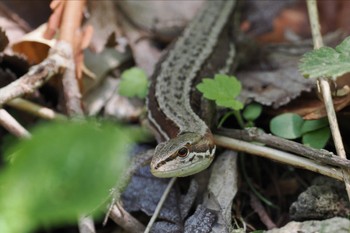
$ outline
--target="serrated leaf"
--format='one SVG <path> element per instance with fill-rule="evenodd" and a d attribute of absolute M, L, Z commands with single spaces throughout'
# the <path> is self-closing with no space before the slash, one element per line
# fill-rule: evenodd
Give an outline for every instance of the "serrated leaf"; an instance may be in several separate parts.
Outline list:
<path fill-rule="evenodd" d="M 319 49 L 311 51 L 305 54 L 300 61 L 299 68 L 301 72 L 305 77 L 310 78 L 328 77 L 334 79 L 350 71 L 350 37 L 348 37 L 339 45 L 335 49 L 328 47 L 323 47 Z"/>
<path fill-rule="evenodd" d="M 253 121 L 257 119 L 260 115 L 262 111 L 262 107 L 261 105 L 256 103 L 253 103 L 246 106 L 243 112 L 243 116 L 246 120 L 251 121 Z"/>
<path fill-rule="evenodd" d="M 308 120 L 304 121 L 304 122 L 301 129 L 301 133 L 303 134 L 319 129 L 324 127 L 328 125 L 328 119 L 326 118 L 321 118 L 323 119 L 312 120 Z"/>
<path fill-rule="evenodd" d="M 229 76 L 221 74 L 217 74 L 213 79 L 206 78 L 202 80 L 202 82 L 197 85 L 197 89 L 202 93 L 203 93 L 204 97 L 210 100 L 214 100 L 218 106 L 224 107 L 231 108 L 235 110 L 239 110 L 243 108 L 243 104 L 239 101 L 234 99 L 240 94 L 241 88 L 241 83 L 233 76 Z"/>
<path fill-rule="evenodd" d="M 293 113 L 287 113 L 276 116 L 270 122 L 270 130 L 273 134 L 283 138 L 290 139 L 295 139 L 301 136 L 301 128 L 303 123 L 303 119 L 298 115 Z"/>
<path fill-rule="evenodd" d="M 316 149 L 321 149 L 325 147 L 330 137 L 330 130 L 328 127 L 324 127 L 317 130 L 312 131 L 307 133 L 302 136 L 302 143 L 305 145 L 312 147 Z"/>
<path fill-rule="evenodd" d="M 146 73 L 141 69 L 136 67 L 127 70 L 122 73 L 121 77 L 121 81 L 119 87 L 119 94 L 128 97 L 137 97 L 142 99 L 146 97 L 148 89 L 148 81 Z"/>
<path fill-rule="evenodd" d="M 0 173 L 0 185 L 1 189 L 0 202 L 0 232 L 16 233 L 21 232 L 27 232 L 41 224 L 56 224 L 66 222 L 75 222 L 78 216 L 92 212 L 97 213 L 96 208 L 105 208 L 103 204 L 109 193 L 109 189 L 114 187 L 123 170 L 126 166 L 126 154 L 131 137 L 125 131 L 112 124 L 81 123 L 64 122 L 66 123 L 54 123 L 42 125 L 33 130 L 31 139 L 17 143 L 8 153 L 14 153 L 13 162 Z"/>

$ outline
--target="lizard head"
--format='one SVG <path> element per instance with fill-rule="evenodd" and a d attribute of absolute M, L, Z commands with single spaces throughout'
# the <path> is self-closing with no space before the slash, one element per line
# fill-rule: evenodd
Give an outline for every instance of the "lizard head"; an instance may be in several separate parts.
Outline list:
<path fill-rule="evenodd" d="M 212 136 L 209 132 L 203 136 L 192 132 L 184 132 L 174 138 L 160 144 L 156 147 L 154 156 L 151 162 L 151 171 L 154 176 L 165 178 L 172 177 L 182 177 L 191 175 L 199 172 L 207 168 L 213 160 L 216 147 L 213 140 Z"/>

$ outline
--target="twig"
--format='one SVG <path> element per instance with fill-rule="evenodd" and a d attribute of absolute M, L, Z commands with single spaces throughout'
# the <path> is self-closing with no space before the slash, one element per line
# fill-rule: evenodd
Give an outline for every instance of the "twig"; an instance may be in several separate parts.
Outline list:
<path fill-rule="evenodd" d="M 79 225 L 78 223 L 79 231 L 81 233 L 96 233 L 96 232 L 93 220 L 91 216 L 84 216 L 79 219 Z"/>
<path fill-rule="evenodd" d="M 5 128 L 11 133 L 20 138 L 30 138 L 30 133 L 21 125 L 5 110 L 4 109 L 0 109 L 0 124 Z"/>
<path fill-rule="evenodd" d="M 346 155 L 344 147 L 340 133 L 338 124 L 335 112 L 332 98 L 329 84 L 326 79 L 322 77 L 318 79 L 318 83 L 320 87 L 322 95 L 326 109 L 332 135 L 335 145 L 337 153 L 340 157 L 346 159 Z M 312 32 L 314 43 L 314 48 L 318 49 L 323 46 L 322 38 L 321 36 L 318 15 L 317 9 L 316 0 L 307 0 L 307 3 Z M 349 200 L 350 200 L 350 169 L 342 169 L 342 171 L 344 178 L 345 185 Z"/>
<path fill-rule="evenodd" d="M 317 162 L 337 167 L 350 169 L 350 161 L 346 159 L 341 158 L 330 152 L 326 150 L 320 150 L 309 147 L 296 142 L 278 137 L 265 133 L 257 128 L 249 128 L 244 130 L 230 129 L 221 128 L 217 130 L 216 129 L 215 133 L 233 138 L 250 142 L 259 142 L 271 147 L 294 153 L 308 158 Z"/>
<path fill-rule="evenodd" d="M 6 103 L 6 105 L 7 105 L 20 110 L 25 111 L 41 118 L 51 120 L 64 120 L 68 118 L 65 115 L 58 113 L 49 108 L 45 107 L 43 107 L 30 101 L 20 98 L 15 98 Z"/>
<path fill-rule="evenodd" d="M 144 232 L 145 228 L 145 226 L 136 219 L 125 210 L 120 204 L 116 203 L 112 208 L 110 212 L 110 218 L 125 230 L 125 231 L 135 233 L 139 233 Z"/>
<path fill-rule="evenodd" d="M 104 219 L 103 224 L 104 226 L 107 222 L 109 216 L 113 220 L 114 220 L 111 216 L 111 211 L 112 213 L 113 209 L 120 199 L 122 193 L 125 189 L 129 183 L 132 177 L 139 168 L 146 165 L 147 164 L 149 164 L 154 154 L 154 150 L 147 150 L 147 151 L 137 154 L 132 158 L 130 164 L 122 178 L 118 183 L 111 193 L 111 202 L 108 208 Z M 119 224 L 119 221 L 115 223 Z"/>
<path fill-rule="evenodd" d="M 15 81 L 0 89 L 0 106 L 1 106 L 8 102 L 8 101 L 21 96 L 25 94 L 29 94 L 34 92 L 37 88 L 41 86 L 48 80 L 55 75 L 59 73 L 61 69 L 67 67 L 67 57 L 69 53 L 67 51 L 67 47 L 64 43 L 58 42 L 55 47 L 50 50 L 48 58 L 39 64 L 31 67 L 28 73 L 21 77 Z"/>
<path fill-rule="evenodd" d="M 144 233 L 149 233 L 155 221 L 158 216 L 161 209 L 165 201 L 168 196 L 168 195 L 176 180 L 176 177 L 173 177 L 169 182 L 167 187 L 164 192 L 155 210 L 153 215 L 148 224 Z"/>
<path fill-rule="evenodd" d="M 320 85 L 323 98 L 327 112 L 328 118 L 330 125 L 331 130 L 337 153 L 341 158 L 346 159 L 346 155 L 339 128 L 335 112 L 333 105 L 333 102 L 331 96 L 331 92 L 329 84 L 327 80 L 321 79 L 320 80 Z"/>
<path fill-rule="evenodd" d="M 250 194 L 250 205 L 259 216 L 260 219 L 268 229 L 272 229 L 277 227 L 277 225 L 273 222 L 258 198 L 253 194 Z"/>
<path fill-rule="evenodd" d="M 311 27 L 312 37 L 313 39 L 314 49 L 317 49 L 323 47 L 323 42 L 320 30 L 320 26 L 319 21 L 317 7 L 317 0 L 307 0 L 307 5 L 309 16 L 310 23 Z"/>
<path fill-rule="evenodd" d="M 83 115 L 83 111 L 82 107 L 80 90 L 76 74 L 76 69 L 75 56 L 77 53 L 76 49 L 76 45 L 79 44 L 81 38 L 77 34 L 80 30 L 79 31 L 81 24 L 83 11 L 86 1 L 82 0 L 80 1 L 66 1 L 65 3 L 60 30 L 60 35 L 59 39 L 68 43 L 71 49 L 70 52 L 70 66 L 67 68 L 62 80 L 64 94 L 66 102 L 66 106 L 68 115 L 72 116 Z"/>
<path fill-rule="evenodd" d="M 235 139 L 217 135 L 214 135 L 215 144 L 229 149 L 248 153 L 254 155 L 256 155 L 270 159 L 283 163 L 296 167 L 306 169 L 324 175 L 340 180 L 343 180 L 343 176 L 340 169 L 319 164 L 309 159 L 302 157 L 289 153 L 271 148 L 265 146 L 261 146 L 251 143 Z"/>

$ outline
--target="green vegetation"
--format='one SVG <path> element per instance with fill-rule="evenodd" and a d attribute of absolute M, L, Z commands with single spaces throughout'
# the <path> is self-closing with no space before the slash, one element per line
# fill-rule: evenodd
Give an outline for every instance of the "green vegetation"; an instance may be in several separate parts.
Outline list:
<path fill-rule="evenodd" d="M 136 67 L 135 67 L 128 69 L 122 73 L 121 77 L 121 81 L 119 87 L 119 94 L 123 96 L 130 97 L 137 97 L 143 99 L 146 97 L 148 89 L 148 81 L 146 73 L 141 69 Z"/>
<path fill-rule="evenodd" d="M 243 104 L 239 101 L 234 99 L 239 95 L 241 91 L 241 83 L 233 76 L 229 76 L 221 74 L 216 74 L 214 79 L 206 78 L 203 79 L 202 83 L 198 84 L 197 87 L 198 90 L 203 93 L 204 97 L 210 100 L 214 100 L 218 106 L 230 108 L 234 110 L 240 110 L 243 108 Z"/>
<path fill-rule="evenodd" d="M 0 232 L 15 233 L 28 232 L 42 225 L 51 225 L 76 222 L 78 217 L 87 214 L 99 215 L 105 209 L 110 190 L 115 186 L 127 164 L 126 154 L 132 139 L 128 132 L 119 126 L 101 122 L 91 121 L 87 122 L 67 122 L 43 124 L 33 129 L 31 140 L 22 140 L 8 148 L 5 155 L 11 158 L 0 173 L 1 194 L 0 199 Z"/>
<path fill-rule="evenodd" d="M 330 137 L 330 130 L 328 126 L 328 122 L 326 118 L 315 120 L 303 120 L 299 115 L 292 113 L 287 113 L 276 116 L 270 122 L 270 131 L 274 134 L 280 137 L 288 139 L 293 139 L 302 138 L 302 143 L 309 146 L 314 148 L 319 149 L 323 148 L 327 143 Z"/>
<path fill-rule="evenodd" d="M 334 49 L 329 47 L 322 47 L 304 54 L 300 62 L 299 68 L 301 72 L 305 77 L 312 78 L 318 78 L 322 77 L 335 79 L 340 76 L 346 73 L 350 72 L 350 37 L 348 37 L 340 44 Z"/>

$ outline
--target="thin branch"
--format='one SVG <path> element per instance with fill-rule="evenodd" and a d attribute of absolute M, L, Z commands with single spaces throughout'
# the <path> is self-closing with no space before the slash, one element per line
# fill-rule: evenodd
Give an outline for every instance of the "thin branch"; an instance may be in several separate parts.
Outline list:
<path fill-rule="evenodd" d="M 112 216 L 111 217 L 111 213 L 120 200 L 121 195 L 129 183 L 132 177 L 139 168 L 148 164 L 149 164 L 154 154 L 154 150 L 147 150 L 147 151 L 137 154 L 136 155 L 132 157 L 130 164 L 122 178 L 118 183 L 111 193 L 111 202 L 107 210 L 103 223 L 104 226 L 106 224 L 109 217 L 113 220 L 114 220 Z M 119 223 L 115 221 L 118 225 Z"/>
<path fill-rule="evenodd" d="M 317 80 L 320 87 L 322 95 L 326 109 L 332 135 L 335 145 L 337 153 L 340 157 L 346 159 L 346 155 L 339 128 L 335 112 L 331 93 L 329 83 L 325 78 L 321 77 Z M 323 43 L 321 35 L 317 9 L 316 0 L 307 0 L 307 4 L 308 8 L 309 16 L 314 43 L 314 48 L 317 49 L 323 46 Z M 344 178 L 345 185 L 347 194 L 350 201 L 350 169 L 343 169 L 342 171 Z"/>
<path fill-rule="evenodd" d="M 61 69 L 67 67 L 69 51 L 67 53 L 67 47 L 65 43 L 58 42 L 54 48 L 50 49 L 49 56 L 44 61 L 37 65 L 31 67 L 28 73 L 18 79 L 4 87 L 0 88 L 0 106 L 15 98 L 19 97 L 23 95 L 32 93 L 41 86 L 48 80 L 56 74 L 60 73 Z"/>
<path fill-rule="evenodd" d="M 11 116 L 6 110 L 2 109 L 0 109 L 0 124 L 5 128 L 11 133 L 20 138 L 30 138 L 30 133 Z"/>
<path fill-rule="evenodd" d="M 137 233 L 144 232 L 145 228 L 145 226 L 136 219 L 125 210 L 120 204 L 116 203 L 111 209 L 109 217 L 126 231 L 128 232 Z"/>
<path fill-rule="evenodd" d="M 63 88 L 66 104 L 67 111 L 68 115 L 73 116 L 82 116 L 83 112 L 81 100 L 81 95 L 79 86 L 77 78 L 77 60 L 75 59 L 78 52 L 81 52 L 77 45 L 80 44 L 81 36 L 79 36 L 80 28 L 82 20 L 83 12 L 85 6 L 86 0 L 80 1 L 66 1 L 64 6 L 64 10 L 60 30 L 60 35 L 59 39 L 68 43 L 71 48 L 70 65 L 66 70 L 62 79 Z"/>
<path fill-rule="evenodd" d="M 259 142 L 271 147 L 294 153 L 308 158 L 317 162 L 337 167 L 350 169 L 350 161 L 346 159 L 341 158 L 330 152 L 326 150 L 320 150 L 309 147 L 293 141 L 278 137 L 265 133 L 257 128 L 251 128 L 243 130 L 231 129 L 219 128 L 215 133 L 233 138 L 250 142 Z"/>
<path fill-rule="evenodd" d="M 319 21 L 317 7 L 317 0 L 307 0 L 307 5 L 309 16 L 310 23 L 311 27 L 312 37 L 313 39 L 314 49 L 317 49 L 323 47 L 323 42 L 320 30 L 320 26 Z"/>
<path fill-rule="evenodd" d="M 153 215 L 148 224 L 144 233 L 149 233 L 154 223 L 157 218 L 164 203 L 170 192 L 170 191 L 174 184 L 177 179 L 175 178 L 177 177 L 173 177 L 169 182 L 166 189 L 165 190 L 155 210 Z"/>
<path fill-rule="evenodd" d="M 327 166 L 316 163 L 312 160 L 289 153 L 264 146 L 259 145 L 223 136 L 214 135 L 215 144 L 229 149 L 248 153 L 253 155 L 257 155 L 266 158 L 270 159 L 296 167 L 309 170 L 314 172 L 334 178 L 339 180 L 343 180 L 343 176 L 341 170 L 337 168 Z"/>
<path fill-rule="evenodd" d="M 330 87 L 328 81 L 322 78 L 323 79 L 319 79 L 320 83 L 321 93 L 322 91 L 323 98 L 327 112 L 328 118 L 330 125 L 331 130 L 337 153 L 341 158 L 346 159 L 346 154 L 342 140 L 337 120 L 335 111 L 333 106 L 333 102 L 331 96 L 331 92 Z"/>
<path fill-rule="evenodd" d="M 6 105 L 10 106 L 19 110 L 21 110 L 29 113 L 47 120 L 65 120 L 68 118 L 64 115 L 56 112 L 49 108 L 41 106 L 37 104 L 27 100 L 20 98 L 15 98 L 6 103 Z"/>

